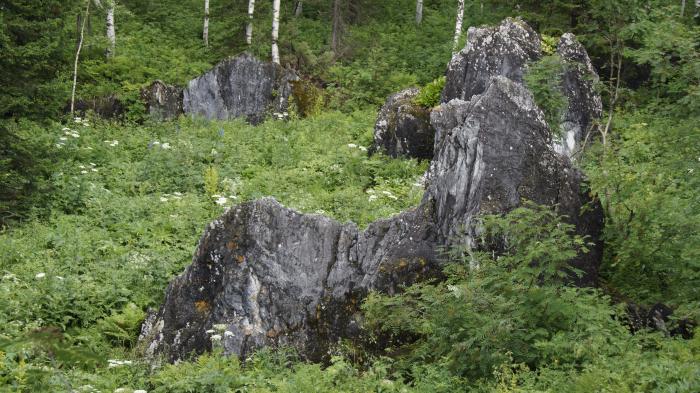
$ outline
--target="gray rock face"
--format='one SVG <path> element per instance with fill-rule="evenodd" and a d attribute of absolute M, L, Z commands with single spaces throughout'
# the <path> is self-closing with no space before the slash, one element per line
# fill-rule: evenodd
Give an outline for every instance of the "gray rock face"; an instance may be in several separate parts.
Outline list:
<path fill-rule="evenodd" d="M 434 130 L 430 123 L 430 111 L 426 108 L 421 107 L 413 102 L 420 90 L 416 88 L 409 88 L 390 96 L 379 112 L 374 131 L 374 143 L 369 153 L 381 151 L 394 158 L 401 156 L 426 159 L 433 158 Z"/>
<path fill-rule="evenodd" d="M 219 63 L 215 68 L 201 76 L 189 82 L 184 90 L 183 101 L 183 109 L 185 113 L 202 116 L 208 119 L 232 119 L 238 117 L 244 117 L 250 122 L 254 124 L 261 122 L 268 113 L 285 113 L 288 106 L 288 98 L 291 93 L 290 81 L 297 79 L 293 73 L 271 62 L 263 62 L 248 54 L 244 54 Z"/>
<path fill-rule="evenodd" d="M 598 241 L 602 226 L 602 212 L 581 189 L 582 176 L 566 155 L 557 151 L 543 114 L 526 87 L 509 77 L 497 75 L 487 81 L 482 92 L 465 100 L 453 99 L 431 112 L 430 121 L 435 131 L 434 157 L 427 177 L 428 185 L 422 201 L 418 207 L 388 219 L 377 221 L 361 232 L 354 224 L 342 224 L 323 216 L 302 214 L 286 208 L 269 198 L 242 204 L 231 209 L 207 228 L 197 248 L 192 265 L 169 285 L 163 305 L 143 326 L 141 340 L 150 355 L 162 355 L 173 361 L 211 349 L 209 330 L 215 324 L 224 324 L 228 332 L 221 337 L 224 352 L 244 357 L 262 346 L 286 345 L 295 347 L 307 359 L 318 360 L 327 356 L 329 348 L 341 338 L 362 339 L 362 318 L 358 310 L 361 301 L 371 289 L 395 294 L 404 285 L 430 277 L 439 277 L 442 260 L 437 256 L 439 248 L 457 241 L 475 245 L 477 218 L 482 213 L 505 213 L 520 205 L 524 199 L 557 207 L 576 227 L 577 232 Z M 590 254 L 580 256 L 571 263 L 586 273 L 579 284 L 594 284 L 601 254 L 599 241 Z"/>
<path fill-rule="evenodd" d="M 159 312 L 144 325 L 142 339 L 148 342 L 148 354 L 165 354 L 173 361 L 210 348 L 210 337 L 206 332 L 213 324 L 224 323 L 229 333 L 224 334 L 223 345 L 226 352 L 244 356 L 261 346 L 282 345 L 293 346 L 310 359 L 319 359 L 325 356 L 329 345 L 342 337 L 356 337 L 360 334 L 358 306 L 368 290 L 375 289 L 392 293 L 400 284 L 409 284 L 422 275 L 435 274 L 434 240 L 429 222 L 422 217 L 429 212 L 421 208 L 401 214 L 391 219 L 375 222 L 361 233 L 354 224 L 342 224 L 320 215 L 305 215 L 283 207 L 273 199 L 266 198 L 234 207 L 208 227 L 198 246 L 192 265 L 169 285 L 165 301 Z"/>
<path fill-rule="evenodd" d="M 557 47 L 557 53 L 565 61 L 566 67 L 562 83 L 562 88 L 569 104 L 562 120 L 563 135 L 565 140 L 561 144 L 560 151 L 570 156 L 577 150 L 577 142 L 585 140 L 586 135 L 594 125 L 595 121 L 602 116 L 602 103 L 601 98 L 595 88 L 595 84 L 600 80 L 584 47 L 578 42 L 573 34 L 567 33 L 561 37 Z"/>
<path fill-rule="evenodd" d="M 146 109 L 152 119 L 162 121 L 175 119 L 184 112 L 182 107 L 183 97 L 183 88 L 176 86 L 168 85 L 159 80 L 154 82 L 149 86 L 141 91 L 141 97 L 146 106 Z"/>
<path fill-rule="evenodd" d="M 582 175 L 571 163 L 567 156 L 557 152 L 543 114 L 530 93 L 523 85 L 501 76 L 493 77 L 486 92 L 467 101 L 456 99 L 434 110 L 431 115 L 431 122 L 436 129 L 435 158 L 428 173 L 428 187 L 422 203 L 433 203 L 437 235 L 440 243 L 446 244 L 457 239 L 470 244 L 476 236 L 473 219 L 483 214 L 505 213 L 519 206 L 524 199 L 543 205 L 556 206 L 560 214 L 568 216 L 568 221 L 575 225 L 579 234 L 591 236 L 596 241 L 602 226 L 602 211 L 592 202 L 587 213 L 581 211 L 582 206 L 590 202 L 590 197 L 581 191 Z M 571 264 L 585 272 L 579 284 L 594 285 L 602 250 L 599 242 L 588 254 L 581 256 Z"/>
<path fill-rule="evenodd" d="M 492 77 L 500 75 L 517 82 L 522 82 L 526 64 L 541 57 L 541 45 L 539 35 L 524 22 L 517 19 L 509 18 L 496 27 L 469 27 L 468 32 L 468 38 L 464 49 L 455 55 L 450 62 L 446 74 L 446 83 L 440 100 L 444 103 L 456 98 L 468 101 L 474 95 L 483 93 L 487 89 Z"/>

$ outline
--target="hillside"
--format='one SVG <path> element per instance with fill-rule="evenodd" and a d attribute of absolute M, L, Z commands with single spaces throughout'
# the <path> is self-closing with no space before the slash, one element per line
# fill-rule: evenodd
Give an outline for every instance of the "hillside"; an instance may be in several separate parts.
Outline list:
<path fill-rule="evenodd" d="M 464 21 L 453 53 L 457 0 L 315 0 L 281 2 L 279 34 L 280 66 L 295 75 L 287 113 L 268 110 L 258 118 L 211 119 L 187 112 L 164 122 L 149 114 L 142 91 L 156 80 L 183 88 L 224 60 L 246 53 L 270 65 L 273 2 L 256 2 L 252 21 L 248 17 L 249 0 L 209 1 L 208 43 L 203 42 L 204 1 L 10 0 L 0 6 L 0 376 L 0 392 L 592 392 L 696 392 L 700 390 L 700 233 L 700 46 L 700 5 L 674 1 L 465 1 Z M 267 294 L 270 303 L 256 322 L 245 321 L 236 326 L 267 326 L 234 346 L 235 324 L 227 312 L 244 306 L 247 319 L 255 316 L 247 302 Z M 374 133 L 378 115 L 390 139 L 397 128 L 427 127 L 432 136 L 385 150 Z M 592 73 L 577 75 L 558 47 L 562 34 L 569 32 L 586 48 Z M 161 349 L 154 354 L 153 322 L 177 324 L 168 334 L 191 334 L 196 345 L 179 347 L 179 335 L 167 342 L 178 356 Z M 572 116 L 598 97 L 603 106 L 576 135 L 576 150 L 565 151 Z M 217 261 L 215 250 L 229 252 L 242 270 L 224 271 L 225 285 L 198 270 Z M 534 33 L 512 48 L 508 24 Z M 199 292 L 224 304 L 194 302 L 193 311 L 180 307 Z M 469 79 L 470 67 L 508 76 Z M 401 150 L 411 143 L 427 143 L 418 159 Z M 113 50 L 107 32 L 107 14 L 113 11 L 116 37 Z M 322 287 L 305 292 L 317 269 L 323 272 Z M 489 68 L 489 55 L 507 59 L 499 71 Z M 302 318 L 292 315 L 297 303 L 315 310 Z M 516 198 L 497 187 L 518 180 Z M 592 98 L 560 88 L 583 85 Z M 605 220 L 602 229 L 589 227 L 597 213 Z M 75 64 L 76 112 L 70 112 Z M 409 87 L 417 88 L 388 103 L 386 98 Z M 252 43 L 246 44 L 246 24 L 253 23 Z M 277 337 L 283 329 L 295 338 L 286 341 Z M 287 98 L 275 87 L 269 99 Z M 509 147 L 507 137 L 528 142 Z M 420 24 L 416 20 L 416 4 L 423 6 Z M 531 43 L 538 53 L 521 55 Z M 530 135 L 545 135 L 546 143 Z"/>

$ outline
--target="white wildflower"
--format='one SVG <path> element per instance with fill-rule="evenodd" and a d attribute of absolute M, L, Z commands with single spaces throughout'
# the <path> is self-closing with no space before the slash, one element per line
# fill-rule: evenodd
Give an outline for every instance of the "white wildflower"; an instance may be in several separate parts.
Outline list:
<path fill-rule="evenodd" d="M 214 324 L 212 327 L 216 330 L 222 332 L 226 330 L 227 326 L 226 324 Z"/>
<path fill-rule="evenodd" d="M 94 172 L 98 172 L 98 169 L 94 168 L 91 168 L 91 171 Z"/>
<path fill-rule="evenodd" d="M 83 174 L 87 174 L 88 172 L 85 170 L 83 170 L 79 173 Z"/>
<path fill-rule="evenodd" d="M 70 131 L 70 128 L 66 127 L 64 127 L 63 126 L 62 131 Z"/>
<path fill-rule="evenodd" d="M 37 273 L 35 276 L 36 279 L 42 279 L 47 275 L 43 272 L 39 272 L 41 273 Z"/>
<path fill-rule="evenodd" d="M 173 195 L 178 196 L 182 196 L 183 194 L 179 192 L 174 192 Z"/>
<path fill-rule="evenodd" d="M 375 192 L 376 191 L 372 189 L 368 189 L 367 188 L 366 193 L 370 194 L 374 194 Z"/>
<path fill-rule="evenodd" d="M 163 202 L 168 202 L 168 199 L 164 197 L 160 197 L 160 201 Z"/>
<path fill-rule="evenodd" d="M 134 390 L 133 393 L 147 393 L 147 391 L 145 390 L 138 389 L 140 390 Z"/>
<path fill-rule="evenodd" d="M 367 152 L 368 149 L 366 147 L 362 146 L 358 146 L 359 149 L 364 152 Z"/>
<path fill-rule="evenodd" d="M 351 143 L 347 145 L 349 149 L 350 148 L 357 148 L 357 145 L 353 143 Z"/>
<path fill-rule="evenodd" d="M 64 280 L 64 277 L 60 276 L 55 276 L 55 278 L 61 281 Z"/>
<path fill-rule="evenodd" d="M 222 337 L 221 335 L 217 334 L 211 336 L 211 340 L 216 342 L 221 341 Z"/>
<path fill-rule="evenodd" d="M 382 194 L 389 196 L 393 195 L 392 194 L 391 192 L 387 191 L 382 191 Z"/>
<path fill-rule="evenodd" d="M 217 199 L 215 198 L 221 198 L 222 196 L 218 194 L 214 194 L 210 197 Z"/>
<path fill-rule="evenodd" d="M 153 145 L 160 145 L 160 142 L 159 141 L 155 141 L 154 140 Z"/>
<path fill-rule="evenodd" d="M 82 165 L 77 166 L 81 169 L 85 169 L 85 167 L 86 166 Z"/>
<path fill-rule="evenodd" d="M 128 393 L 126 392 L 130 389 L 124 388 L 118 388 L 114 390 L 114 393 Z"/>
<path fill-rule="evenodd" d="M 121 367 L 119 366 L 127 365 L 131 365 L 132 363 L 132 361 L 126 360 L 121 360 L 109 359 L 108 362 L 108 368 Z"/>
<path fill-rule="evenodd" d="M 214 202 L 219 205 L 223 205 L 227 203 L 228 202 L 228 198 L 224 197 L 220 197 Z"/>
<path fill-rule="evenodd" d="M 224 332 L 224 337 L 231 337 L 235 335 L 230 331 L 229 332 L 228 330 Z"/>
<path fill-rule="evenodd" d="M 62 144 L 56 144 L 55 146 L 60 149 L 64 147 L 63 146 Z"/>
<path fill-rule="evenodd" d="M 208 330 L 204 333 L 208 334 L 212 334 L 215 333 L 215 330 L 211 329 Z"/>
<path fill-rule="evenodd" d="M 90 162 L 89 165 L 94 167 L 97 165 L 94 163 Z"/>
<path fill-rule="evenodd" d="M 66 137 L 60 137 L 59 140 L 63 141 L 67 141 L 68 138 Z"/>
<path fill-rule="evenodd" d="M 395 200 L 399 200 L 397 199 L 399 198 L 393 195 L 388 195 L 388 198 Z"/>
<path fill-rule="evenodd" d="M 83 120 L 79 117 L 75 117 L 74 120 L 75 123 L 79 123 Z"/>
<path fill-rule="evenodd" d="M 161 146 L 162 149 L 166 149 L 166 150 L 171 148 L 170 144 L 168 143 L 163 143 Z"/>
<path fill-rule="evenodd" d="M 370 195 L 368 199 L 371 202 L 377 199 L 377 196 L 375 195 Z"/>

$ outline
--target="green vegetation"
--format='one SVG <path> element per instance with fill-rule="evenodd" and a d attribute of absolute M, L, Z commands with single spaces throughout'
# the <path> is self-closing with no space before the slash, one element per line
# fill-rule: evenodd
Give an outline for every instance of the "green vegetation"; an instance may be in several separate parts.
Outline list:
<path fill-rule="evenodd" d="M 565 110 L 568 106 L 568 100 L 562 91 L 561 85 L 566 65 L 559 55 L 552 54 L 544 56 L 539 60 L 528 65 L 526 74 L 524 77 L 525 83 L 532 93 L 538 106 L 543 110 L 545 116 L 545 120 L 557 137 L 561 137 L 560 123 Z"/>
<path fill-rule="evenodd" d="M 270 119 L 255 128 L 240 121 L 208 121 L 183 117 L 173 122 L 153 123 L 145 118 L 138 90 L 156 79 L 180 85 L 227 57 L 247 50 L 262 58 L 269 58 L 271 2 L 257 2 L 252 46 L 245 46 L 246 0 L 211 1 L 210 46 L 201 44 L 202 0 L 117 1 L 117 55 L 105 59 L 104 9 L 92 7 L 78 73 L 77 97 L 85 101 L 113 94 L 127 109 L 123 119 L 71 118 L 63 111 L 69 102 L 79 14 L 84 13 L 84 0 L 7 0 L 0 9 L 0 392 L 130 392 L 141 388 L 150 392 L 592 392 L 700 392 L 700 336 L 686 340 L 649 331 L 631 333 L 624 322 L 624 301 L 650 306 L 660 301 L 674 309 L 674 317 L 700 321 L 700 96 L 700 30 L 690 2 L 682 18 L 679 1 L 591 0 L 520 1 L 467 2 L 465 26 L 493 23 L 518 13 L 542 34 L 546 57 L 530 66 L 526 80 L 551 124 L 557 124 L 564 103 L 558 86 L 562 62 L 551 53 L 561 32 L 573 31 L 587 48 L 600 75 L 606 114 L 579 161 L 606 213 L 605 250 L 600 289 L 569 287 L 561 275 L 563 262 L 587 244 L 546 208 L 530 205 L 503 217 L 483 217 L 484 242 L 508 239 L 502 255 L 467 253 L 460 245 L 448 252 L 447 281 L 418 284 L 395 296 L 372 294 L 363 306 L 367 328 L 387 341 L 387 351 L 363 354 L 339 345 L 330 364 L 309 364 L 285 349 L 261 351 L 243 363 L 216 350 L 193 361 L 151 368 L 141 357 L 136 337 L 147 309 L 159 306 L 167 283 L 191 261 L 193 250 L 206 224 L 234 204 L 270 195 L 297 211 L 323 213 L 341 221 L 353 220 L 362 226 L 417 204 L 423 192 L 419 179 L 428 163 L 367 156 L 376 110 L 389 94 L 409 86 L 424 86 L 416 102 L 428 108 L 438 104 L 450 53 L 456 7 L 454 0 L 426 0 L 423 23 L 414 24 L 415 0 L 344 0 L 342 41 L 336 54 L 330 48 L 332 8 L 329 0 L 305 0 L 302 16 L 293 17 L 294 2 L 283 2 L 280 47 L 282 62 L 304 76 L 287 123 Z"/>

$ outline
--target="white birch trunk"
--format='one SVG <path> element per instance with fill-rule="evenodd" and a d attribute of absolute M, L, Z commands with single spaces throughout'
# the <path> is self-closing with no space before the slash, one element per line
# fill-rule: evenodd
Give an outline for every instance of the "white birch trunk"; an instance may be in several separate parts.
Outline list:
<path fill-rule="evenodd" d="M 458 9 L 456 21 L 455 32 L 453 43 L 453 47 L 452 51 L 454 55 L 457 50 L 457 46 L 461 35 L 464 12 L 464 0 L 458 0 Z"/>
<path fill-rule="evenodd" d="M 417 0 L 416 3 L 416 13 L 415 18 L 416 24 L 421 24 L 423 15 L 423 0 Z"/>
<path fill-rule="evenodd" d="M 294 14 L 295 17 L 297 17 L 301 16 L 303 7 L 303 2 L 302 0 L 298 0 L 296 3 Z"/>
<path fill-rule="evenodd" d="M 109 43 L 109 46 L 107 50 L 107 57 L 110 58 L 115 55 L 116 47 L 115 19 L 114 16 L 115 12 L 116 0 L 114 0 L 109 6 L 107 10 L 106 24 L 107 32 L 106 32 Z"/>
<path fill-rule="evenodd" d="M 279 24 L 280 8 L 280 0 L 273 0 L 273 8 L 272 31 L 272 51 L 271 49 L 272 61 L 273 63 L 280 64 L 278 45 Z"/>
<path fill-rule="evenodd" d="M 205 10 L 203 29 L 203 39 L 204 43 L 208 48 L 209 40 L 209 0 L 205 0 L 204 2 Z"/>
<path fill-rule="evenodd" d="M 683 17 L 684 15 L 684 13 L 686 5 L 686 0 L 682 0 L 680 16 Z"/>
<path fill-rule="evenodd" d="M 255 0 L 249 0 L 248 7 L 248 22 L 246 28 L 246 43 L 249 45 L 253 44 L 252 43 L 253 25 L 254 9 L 255 5 Z"/>
<path fill-rule="evenodd" d="M 342 26 L 341 5 L 341 0 L 334 0 L 333 4 L 332 23 L 332 27 L 331 48 L 332 52 L 337 54 L 340 44 L 340 38 Z"/>
<path fill-rule="evenodd" d="M 82 22 L 80 33 L 80 38 L 76 52 L 74 64 L 74 70 L 72 91 L 71 100 L 71 116 L 75 115 L 74 114 L 75 106 L 75 97 L 77 82 L 77 77 L 79 58 L 83 43 L 84 39 L 84 32 L 89 13 L 90 4 L 90 0 L 88 0 L 86 7 L 85 16 Z"/>

